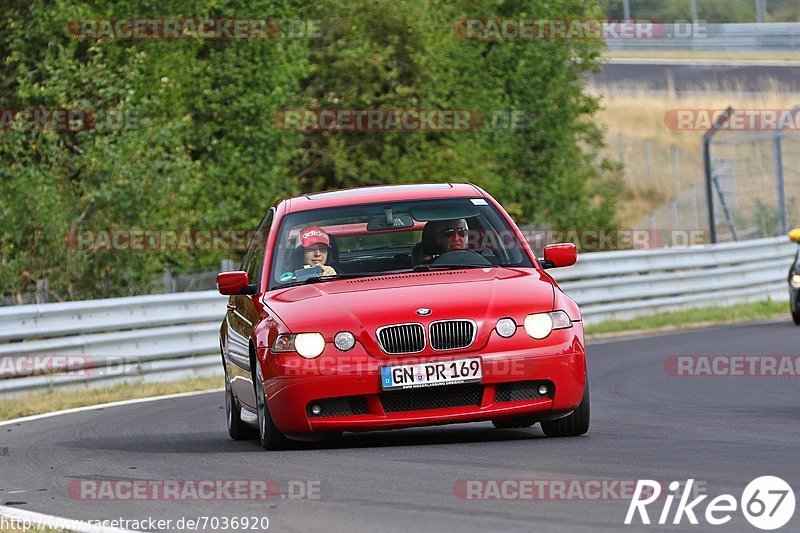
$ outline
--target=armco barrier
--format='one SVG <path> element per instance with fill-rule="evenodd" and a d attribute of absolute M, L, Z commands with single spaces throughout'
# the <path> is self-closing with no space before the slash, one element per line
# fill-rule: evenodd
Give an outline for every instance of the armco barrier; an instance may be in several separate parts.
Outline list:
<path fill-rule="evenodd" d="M 41 363 L 50 355 L 70 357 L 70 372 L 5 379 L 0 380 L 0 397 L 57 388 L 105 385 L 134 378 L 150 381 L 159 381 L 223 373 L 218 345 L 218 331 L 225 312 L 226 298 L 213 291 L 205 291 L 59 303 L 26 305 L 0 308 L 0 370 L 9 367 L 15 368 L 13 359 L 35 360 Z"/>
<path fill-rule="evenodd" d="M 100 385 L 137 377 L 149 381 L 176 379 L 195 375 L 222 374 L 218 345 L 218 331 L 227 300 L 214 291 L 197 292 L 0 308 L 0 363 L 14 358 L 56 355 L 83 356 L 97 367 L 78 374 L 65 375 L 43 375 L 0 380 L 0 397 L 51 388 Z M 797 246 L 783 237 L 684 249 L 603 252 L 580 255 L 578 264 L 568 268 L 550 270 L 564 291 L 579 303 L 587 322 L 628 318 L 672 310 L 766 299 L 787 300 L 786 276 Z"/>
<path fill-rule="evenodd" d="M 563 290 L 580 304 L 586 322 L 597 322 L 610 319 L 624 319 L 667 311 L 714 305 L 725 305 L 769 298 L 776 300 L 788 300 L 787 277 L 797 246 L 785 237 L 778 237 L 682 249 L 665 249 L 638 251 L 603 252 L 579 255 L 579 263 L 572 267 L 551 271 Z"/>
<path fill-rule="evenodd" d="M 609 38 L 604 41 L 612 53 L 618 50 L 713 50 L 728 51 L 732 50 L 743 51 L 786 51 L 797 50 L 800 45 L 800 23 L 790 22 L 788 23 L 727 23 L 723 24 L 701 23 L 696 27 L 689 23 L 666 25 L 667 31 L 649 39 Z"/>

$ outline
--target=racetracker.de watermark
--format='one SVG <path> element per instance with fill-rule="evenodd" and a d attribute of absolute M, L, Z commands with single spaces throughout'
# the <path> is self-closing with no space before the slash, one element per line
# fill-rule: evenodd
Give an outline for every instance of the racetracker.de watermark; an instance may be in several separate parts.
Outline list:
<path fill-rule="evenodd" d="M 664 123 L 670 130 L 685 131 L 704 131 L 713 128 L 721 130 L 738 131 L 800 131 L 800 108 L 788 109 L 743 109 L 737 110 L 686 108 L 684 109 L 669 109 L 664 116 Z M 727 115 L 727 120 L 722 119 Z"/>
<path fill-rule="evenodd" d="M 533 249 L 542 249 L 546 244 L 567 242 L 575 244 L 582 251 L 640 250 L 670 247 L 679 248 L 700 246 L 707 242 L 705 231 L 699 230 L 654 230 L 632 229 L 599 229 L 581 228 L 549 229 L 543 230 L 526 228 L 521 231 Z M 483 240 L 489 240 L 488 236 Z M 481 239 L 475 239 L 476 243 Z"/>
<path fill-rule="evenodd" d="M 690 23 L 683 21 L 667 24 L 657 21 L 645 19 L 630 20 L 547 18 L 543 19 L 525 18 L 475 18 L 457 20 L 453 25 L 453 33 L 461 39 L 470 40 L 503 41 L 566 40 L 623 40 L 640 41 L 674 39 L 705 38 L 708 30 L 705 22 Z"/>
<path fill-rule="evenodd" d="M 103 39 L 118 40 L 241 40 L 258 41 L 289 38 L 294 39 L 308 38 L 313 39 L 321 37 L 322 33 L 321 20 L 300 20 L 296 19 L 280 20 L 269 18 L 245 19 L 223 18 L 127 18 L 125 19 L 78 19 L 70 21 L 66 29 L 73 38 L 97 40 Z"/>
<path fill-rule="evenodd" d="M 124 112 L 93 110 L 67 109 L 30 108 L 32 109 L 0 109 L 0 132 L 59 131 L 85 131 L 89 130 L 106 131 L 129 129 L 135 129 L 139 127 L 139 117 L 132 109 Z"/>
<path fill-rule="evenodd" d="M 7 379 L 40 376 L 48 376 L 56 378 L 68 378 L 98 376 L 124 376 L 139 373 L 151 363 L 147 362 L 134 362 L 136 357 L 106 356 L 101 357 L 77 354 L 57 355 L 44 354 L 36 355 L 18 354 L 20 355 L 8 355 L 0 357 L 0 379 Z"/>
<path fill-rule="evenodd" d="M 321 500 L 321 480 L 315 480 L 233 479 L 76 479 L 68 482 L 67 493 L 70 498 L 79 500 L 126 501 L 201 501 L 226 500 Z"/>
<path fill-rule="evenodd" d="M 290 109 L 277 111 L 273 116 L 273 124 L 279 129 L 309 132 L 322 131 L 360 132 L 397 131 L 475 131 L 483 128 L 486 121 L 483 113 L 475 110 L 462 109 L 458 110 L 408 109 Z"/>
<path fill-rule="evenodd" d="M 680 377 L 800 377 L 800 356 L 786 355 L 672 355 L 665 360 L 664 367 L 667 374 Z"/>
<path fill-rule="evenodd" d="M 85 229 L 72 232 L 66 236 L 65 240 L 68 248 L 73 250 L 77 249 L 87 251 L 245 251 L 254 238 L 258 238 L 260 234 L 255 230 L 223 229 L 154 229 L 132 228 L 117 228 L 115 229 Z"/>
<path fill-rule="evenodd" d="M 629 500 L 635 495 L 638 480 L 612 479 L 462 479 L 455 482 L 453 488 L 454 495 L 461 500 L 486 500 L 509 501 L 527 500 L 546 501 L 576 500 L 599 501 L 608 501 Z M 705 483 L 694 485 L 693 490 L 698 493 L 705 491 Z M 656 495 L 656 490 L 650 486 L 648 496 Z"/>

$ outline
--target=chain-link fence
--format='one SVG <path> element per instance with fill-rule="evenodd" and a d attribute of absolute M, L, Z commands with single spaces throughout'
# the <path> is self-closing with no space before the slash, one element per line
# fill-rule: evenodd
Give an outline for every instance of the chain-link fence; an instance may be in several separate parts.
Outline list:
<path fill-rule="evenodd" d="M 709 159 L 708 186 L 713 196 L 713 225 L 712 234 L 716 232 L 716 240 L 720 242 L 779 236 L 800 225 L 800 132 L 795 130 L 757 131 L 734 131 L 719 128 L 710 139 L 708 145 Z"/>
<path fill-rule="evenodd" d="M 707 229 L 707 218 L 703 180 L 703 159 L 700 150 L 689 151 L 674 145 L 653 140 L 616 134 L 607 139 L 608 155 L 624 164 L 623 170 L 627 193 L 626 203 L 631 204 L 633 228 L 639 230 L 664 230 L 701 231 Z M 666 246 L 684 244 L 665 241 L 661 243 Z"/>

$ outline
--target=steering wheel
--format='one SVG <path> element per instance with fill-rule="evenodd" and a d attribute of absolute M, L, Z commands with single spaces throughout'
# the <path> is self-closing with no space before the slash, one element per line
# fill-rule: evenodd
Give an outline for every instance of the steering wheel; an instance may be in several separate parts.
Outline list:
<path fill-rule="evenodd" d="M 477 252 L 469 250 L 451 250 L 442 253 L 431 262 L 432 265 L 473 266 L 492 266 L 491 262 Z"/>

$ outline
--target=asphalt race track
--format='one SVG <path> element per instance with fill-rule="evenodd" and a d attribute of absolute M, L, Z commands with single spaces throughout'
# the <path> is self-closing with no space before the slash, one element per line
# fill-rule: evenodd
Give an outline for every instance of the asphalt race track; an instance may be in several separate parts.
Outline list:
<path fill-rule="evenodd" d="M 782 66 L 778 64 L 738 64 L 722 60 L 706 63 L 699 61 L 670 63 L 666 61 L 651 60 L 650 65 L 639 59 L 629 63 L 623 61 L 603 64 L 601 73 L 591 73 L 587 76 L 590 86 L 603 87 L 635 87 L 644 91 L 666 91 L 672 83 L 677 94 L 681 94 L 694 91 L 741 91 L 754 93 L 774 90 L 775 85 L 794 90 L 800 83 L 800 66 L 793 64 Z"/>
<path fill-rule="evenodd" d="M 225 430 L 222 392 L 65 415 L 0 428 L 0 448 L 8 447 L 8 454 L 0 457 L 0 502 L 23 509 L 76 519 L 123 518 L 133 519 L 214 516 L 269 516 L 271 531 L 526 531 L 549 532 L 598 531 L 757 531 L 738 510 L 726 526 L 683 524 L 679 526 L 623 526 L 629 499 L 580 499 L 504 501 L 463 499 L 456 496 L 458 480 L 633 480 L 650 478 L 666 482 L 691 478 L 703 483 L 710 497 L 698 506 L 701 515 L 711 497 L 728 493 L 739 499 L 746 484 L 762 475 L 776 475 L 800 489 L 800 377 L 676 377 L 664 369 L 670 355 L 799 355 L 800 329 L 787 320 L 589 344 L 588 356 L 592 395 L 592 426 L 587 436 L 568 439 L 546 439 L 539 428 L 495 431 L 488 423 L 347 435 L 337 444 L 304 445 L 302 450 L 266 453 L 253 441 L 233 442 Z M 255 479 L 277 480 L 285 498 L 289 481 L 319 482 L 319 499 L 254 501 L 90 501 L 68 496 L 69 481 L 85 479 Z M 800 530 L 800 510 L 781 531 Z M 651 520 L 658 520 L 664 499 L 652 505 Z"/>

